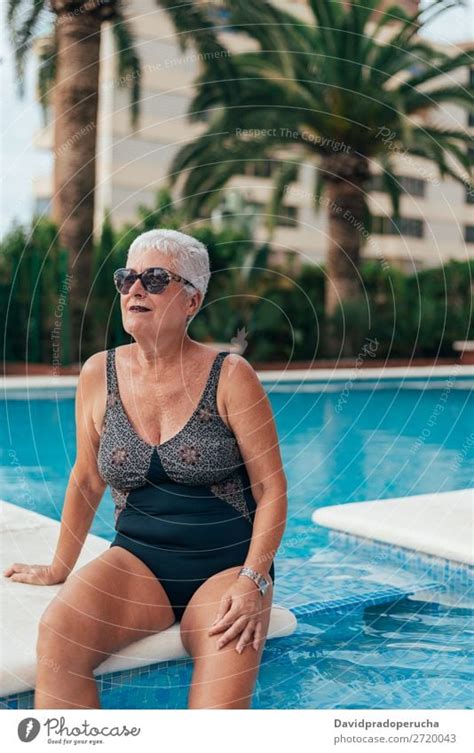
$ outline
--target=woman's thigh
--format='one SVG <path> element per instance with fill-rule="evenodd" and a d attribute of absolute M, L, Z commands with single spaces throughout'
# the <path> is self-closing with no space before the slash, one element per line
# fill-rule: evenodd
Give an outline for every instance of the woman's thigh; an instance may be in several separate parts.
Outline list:
<path fill-rule="evenodd" d="M 144 637 L 167 628 L 176 620 L 168 598 L 158 579 L 144 563 L 132 553 L 119 546 L 114 546 L 69 576 L 57 595 L 42 615 L 38 637 L 38 652 L 45 654 L 54 653 L 56 660 L 72 660 L 79 664 L 91 667 L 97 666 L 111 654 Z"/>
<path fill-rule="evenodd" d="M 182 639 L 186 649 L 194 660 L 194 670 L 187 708 L 249 708 L 255 683 L 257 677 L 270 619 L 273 591 L 272 585 L 263 599 L 262 628 L 262 640 L 257 651 L 248 644 L 240 655 L 235 649 L 240 636 L 231 640 L 221 649 L 217 649 L 217 643 L 222 634 L 216 634 L 209 636 L 208 632 L 216 616 L 220 600 L 225 590 L 234 582 L 240 569 L 240 565 L 221 572 L 211 577 L 195 592 L 186 609 L 180 625 Z"/>

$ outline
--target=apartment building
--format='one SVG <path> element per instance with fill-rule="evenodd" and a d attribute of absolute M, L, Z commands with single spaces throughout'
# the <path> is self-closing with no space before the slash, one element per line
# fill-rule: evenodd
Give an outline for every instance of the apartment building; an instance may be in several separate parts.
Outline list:
<path fill-rule="evenodd" d="M 180 50 L 174 29 L 165 12 L 160 9 L 154 0 L 130 0 L 128 14 L 143 68 L 141 115 L 137 130 L 131 128 L 129 114 L 129 91 L 117 81 L 115 50 L 111 30 L 104 28 L 101 53 L 100 105 L 97 148 L 96 233 L 100 231 L 105 212 L 109 210 L 115 227 L 136 219 L 139 205 L 152 205 L 157 188 L 167 180 L 172 157 L 185 143 L 205 131 L 205 124 L 190 124 L 186 116 L 193 93 L 193 81 L 199 69 L 199 55 L 190 48 L 184 53 Z M 408 271 L 441 264 L 450 258 L 463 259 L 474 255 L 474 209 L 472 192 L 452 179 L 440 180 L 432 164 L 406 154 L 394 153 L 393 158 L 402 189 L 401 219 L 396 225 L 390 220 L 391 208 L 389 197 L 382 189 L 379 169 L 375 166 L 369 201 L 374 219 L 372 235 L 365 243 L 363 254 L 366 258 L 381 258 Z M 327 224 L 323 201 L 317 213 L 314 200 L 315 165 L 305 161 L 299 168 L 297 178 L 285 194 L 285 205 L 277 220 L 272 242 L 276 257 L 290 253 L 314 263 L 324 262 L 327 244 Z M 277 161 L 258 161 L 232 179 L 228 189 L 237 189 L 254 208 L 256 237 L 264 240 L 266 204 L 271 193 L 272 175 L 277 166 Z M 436 113 L 434 119 L 449 126 L 474 128 L 473 118 L 468 122 L 466 113 L 461 107 L 450 107 Z M 45 210 L 52 194 L 52 175 L 45 175 L 36 180 L 36 210 Z M 236 52 L 251 48 L 252 42 L 239 34 L 226 32 L 222 35 L 229 48 Z M 275 3 L 305 19 L 311 16 L 305 0 Z M 52 127 L 48 125 L 38 136 L 37 147 L 51 149 Z M 465 75 L 466 84 L 473 71 L 466 70 L 457 72 L 457 77 Z M 417 5 L 413 0 L 407 0 L 402 4 L 412 11 Z M 280 159 L 292 159 L 291 155 L 282 153 Z"/>

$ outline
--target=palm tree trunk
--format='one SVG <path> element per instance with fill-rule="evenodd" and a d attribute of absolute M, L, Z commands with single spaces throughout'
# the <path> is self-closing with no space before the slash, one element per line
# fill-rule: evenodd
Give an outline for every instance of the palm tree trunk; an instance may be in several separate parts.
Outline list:
<path fill-rule="evenodd" d="M 83 321 L 86 300 L 90 289 L 92 260 L 94 207 L 96 136 L 97 124 L 101 21 L 98 15 L 90 13 L 75 14 L 68 11 L 66 2 L 57 14 L 56 27 L 58 48 L 56 69 L 57 73 L 54 94 L 54 152 L 55 156 L 54 180 L 53 215 L 59 227 L 61 244 L 69 251 L 70 292 L 72 361 L 81 361 L 81 352 L 87 354 L 90 330 Z M 81 337 L 81 324 L 84 333 Z"/>
<path fill-rule="evenodd" d="M 360 258 L 360 251 L 365 231 L 364 223 L 366 203 L 364 189 L 364 184 L 369 174 L 367 159 L 359 155 L 339 153 L 322 159 L 321 167 L 326 185 L 326 194 L 328 206 L 328 232 L 329 242 L 326 261 L 325 314 L 329 326 L 327 332 L 329 349 L 334 355 L 339 352 L 342 344 L 335 342 L 330 321 L 346 303 L 355 303 L 361 296 L 361 288 L 358 270 Z"/>

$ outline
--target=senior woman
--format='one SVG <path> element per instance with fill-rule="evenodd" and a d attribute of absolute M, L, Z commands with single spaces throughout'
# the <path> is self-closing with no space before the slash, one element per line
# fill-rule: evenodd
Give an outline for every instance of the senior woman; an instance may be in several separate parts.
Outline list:
<path fill-rule="evenodd" d="M 38 566 L 15 563 L 3 574 L 15 581 L 39 585 L 64 584 L 41 618 L 37 643 L 38 665 L 34 708 L 100 708 L 93 670 L 110 655 L 143 637 L 166 629 L 178 619 L 184 647 L 195 660 L 187 708 L 249 708 L 268 628 L 273 593 L 274 557 L 284 532 L 287 508 L 286 481 L 270 404 L 254 370 L 242 356 L 214 349 L 190 339 L 186 328 L 201 306 L 210 278 L 208 253 L 202 242 L 175 230 L 153 230 L 140 235 L 129 248 L 126 268 L 115 271 L 114 280 L 120 296 L 124 329 L 134 338 L 131 344 L 97 353 L 86 361 L 80 373 L 76 402 L 77 454 L 67 488 L 58 542 L 52 565 Z M 103 554 L 72 573 L 107 483 L 114 497 L 116 537 Z"/>

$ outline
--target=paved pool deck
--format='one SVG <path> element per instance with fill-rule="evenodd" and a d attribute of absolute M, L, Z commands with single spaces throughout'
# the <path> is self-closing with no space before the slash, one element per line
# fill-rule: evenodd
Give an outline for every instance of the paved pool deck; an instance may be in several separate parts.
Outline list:
<path fill-rule="evenodd" d="M 435 378 L 443 379 L 474 378 L 474 366 L 454 363 L 449 365 L 437 366 L 388 366 L 366 368 L 362 367 L 342 368 L 322 368 L 259 370 L 256 372 L 262 382 L 277 382 L 281 383 L 314 381 L 319 382 L 329 380 L 340 384 L 349 381 L 363 382 L 368 381 L 375 382 L 379 380 L 392 379 L 398 380 L 409 379 L 429 380 Z M 59 376 L 53 375 L 49 376 L 32 374 L 27 376 L 6 376 L 0 377 L 0 397 L 2 390 L 6 392 L 13 389 L 34 390 L 41 388 L 76 388 L 78 380 L 78 375 Z"/>
<path fill-rule="evenodd" d="M 344 534 L 387 545 L 411 553 L 428 555 L 439 560 L 469 566 L 474 565 L 474 489 L 469 488 L 461 490 L 418 495 L 406 497 L 349 503 L 327 506 L 317 509 L 311 517 L 314 523 Z"/>

